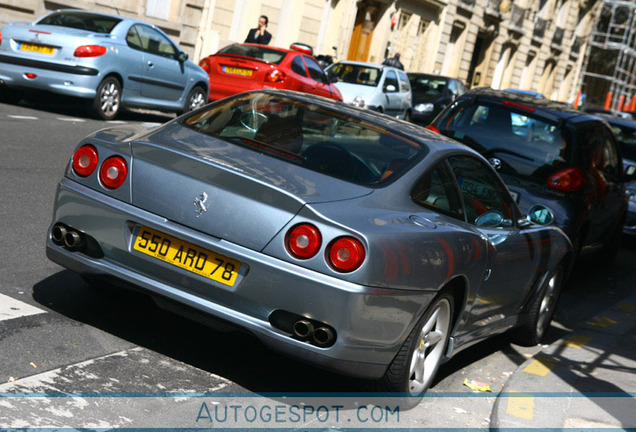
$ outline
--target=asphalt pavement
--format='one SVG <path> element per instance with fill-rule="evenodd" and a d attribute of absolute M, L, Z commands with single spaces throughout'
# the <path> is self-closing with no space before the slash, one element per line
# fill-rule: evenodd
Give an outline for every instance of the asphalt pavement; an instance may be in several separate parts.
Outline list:
<path fill-rule="evenodd" d="M 577 430 L 624 429 L 636 428 L 636 311 L 636 293 L 599 312 L 591 318 L 583 321 L 564 337 L 554 342 L 519 366 L 507 382 L 496 401 L 491 420 L 491 428 L 530 428 L 542 430 L 548 428 L 573 428 Z"/>

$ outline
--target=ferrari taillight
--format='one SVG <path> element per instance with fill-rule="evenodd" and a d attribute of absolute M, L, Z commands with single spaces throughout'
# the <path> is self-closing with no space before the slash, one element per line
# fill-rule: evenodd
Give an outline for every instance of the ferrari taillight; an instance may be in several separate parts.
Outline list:
<path fill-rule="evenodd" d="M 360 241 L 352 237 L 342 237 L 333 241 L 328 249 L 328 258 L 331 265 L 337 270 L 343 272 L 350 272 L 355 270 L 361 266 L 365 259 L 366 253 L 364 246 Z"/>
<path fill-rule="evenodd" d="M 108 189 L 118 189 L 124 182 L 128 173 L 126 161 L 121 156 L 112 156 L 104 161 L 101 166 L 99 175 L 101 183 Z"/>
<path fill-rule="evenodd" d="M 98 164 L 98 153 L 94 146 L 89 144 L 81 147 L 74 153 L 72 163 L 73 170 L 79 177 L 86 177 L 92 174 L 95 170 Z"/>
<path fill-rule="evenodd" d="M 107 48 L 99 45 L 84 45 L 76 48 L 74 55 L 76 57 L 97 57 L 103 55 L 107 52 Z"/>
<path fill-rule="evenodd" d="M 267 82 L 278 83 L 285 81 L 286 77 L 285 73 L 277 69 L 274 69 L 274 70 L 270 72 L 266 75 L 265 79 Z"/>
<path fill-rule="evenodd" d="M 320 248 L 322 240 L 322 237 L 319 230 L 315 226 L 308 224 L 300 224 L 292 228 L 287 235 L 287 247 L 292 256 L 301 259 L 307 259 L 316 255 Z"/>
<path fill-rule="evenodd" d="M 425 128 L 429 130 L 439 134 L 440 132 L 438 128 L 433 125 L 427 125 Z"/>
<path fill-rule="evenodd" d="M 562 191 L 569 192 L 577 191 L 583 188 L 585 184 L 585 173 L 579 168 L 570 167 L 559 171 L 548 178 L 547 183 L 551 188 Z"/>

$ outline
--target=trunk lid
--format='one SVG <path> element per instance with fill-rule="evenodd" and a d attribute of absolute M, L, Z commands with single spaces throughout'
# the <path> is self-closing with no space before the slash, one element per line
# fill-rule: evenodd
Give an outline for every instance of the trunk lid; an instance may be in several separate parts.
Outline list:
<path fill-rule="evenodd" d="M 185 128 L 176 123 L 172 123 L 130 144 L 133 156 L 132 179 L 132 202 L 135 206 L 207 234 L 259 251 L 283 228 L 305 204 L 349 199 L 371 193 L 371 189 L 328 177 L 301 167 Z"/>
<path fill-rule="evenodd" d="M 74 56 L 75 49 L 81 45 L 102 44 L 111 37 L 106 34 L 97 34 L 90 31 L 50 25 L 37 25 L 25 23 L 16 23 L 3 28 L 3 37 L 8 43 L 8 53 L 29 59 L 73 66 L 77 65 L 79 58 Z"/>

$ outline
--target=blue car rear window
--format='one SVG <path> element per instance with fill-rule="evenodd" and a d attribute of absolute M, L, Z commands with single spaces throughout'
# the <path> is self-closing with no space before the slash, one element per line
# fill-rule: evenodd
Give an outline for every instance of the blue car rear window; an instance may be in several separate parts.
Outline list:
<path fill-rule="evenodd" d="M 344 110 L 331 109 L 286 97 L 267 93 L 252 93 L 219 103 L 184 120 L 183 125 L 205 134 L 324 174 L 350 182 L 371 187 L 381 186 L 398 177 L 410 167 L 412 161 L 418 159 L 427 152 L 427 148 L 389 130 L 381 125 L 368 122 L 351 116 Z"/>
<path fill-rule="evenodd" d="M 37 24 L 46 25 L 51 25 L 78 29 L 101 33 L 110 33 L 117 24 L 123 20 L 113 17 L 97 14 L 72 11 L 64 11 L 51 14 L 41 19 Z"/>

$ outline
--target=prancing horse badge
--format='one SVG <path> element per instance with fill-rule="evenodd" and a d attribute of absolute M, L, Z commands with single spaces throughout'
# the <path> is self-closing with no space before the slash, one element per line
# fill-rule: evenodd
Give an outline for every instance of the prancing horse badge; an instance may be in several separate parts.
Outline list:
<path fill-rule="evenodd" d="M 195 206 L 195 211 L 198 215 L 195 217 L 200 217 L 203 213 L 207 211 L 206 204 L 208 197 L 208 195 L 204 192 L 198 196 L 194 199 L 193 205 Z"/>

